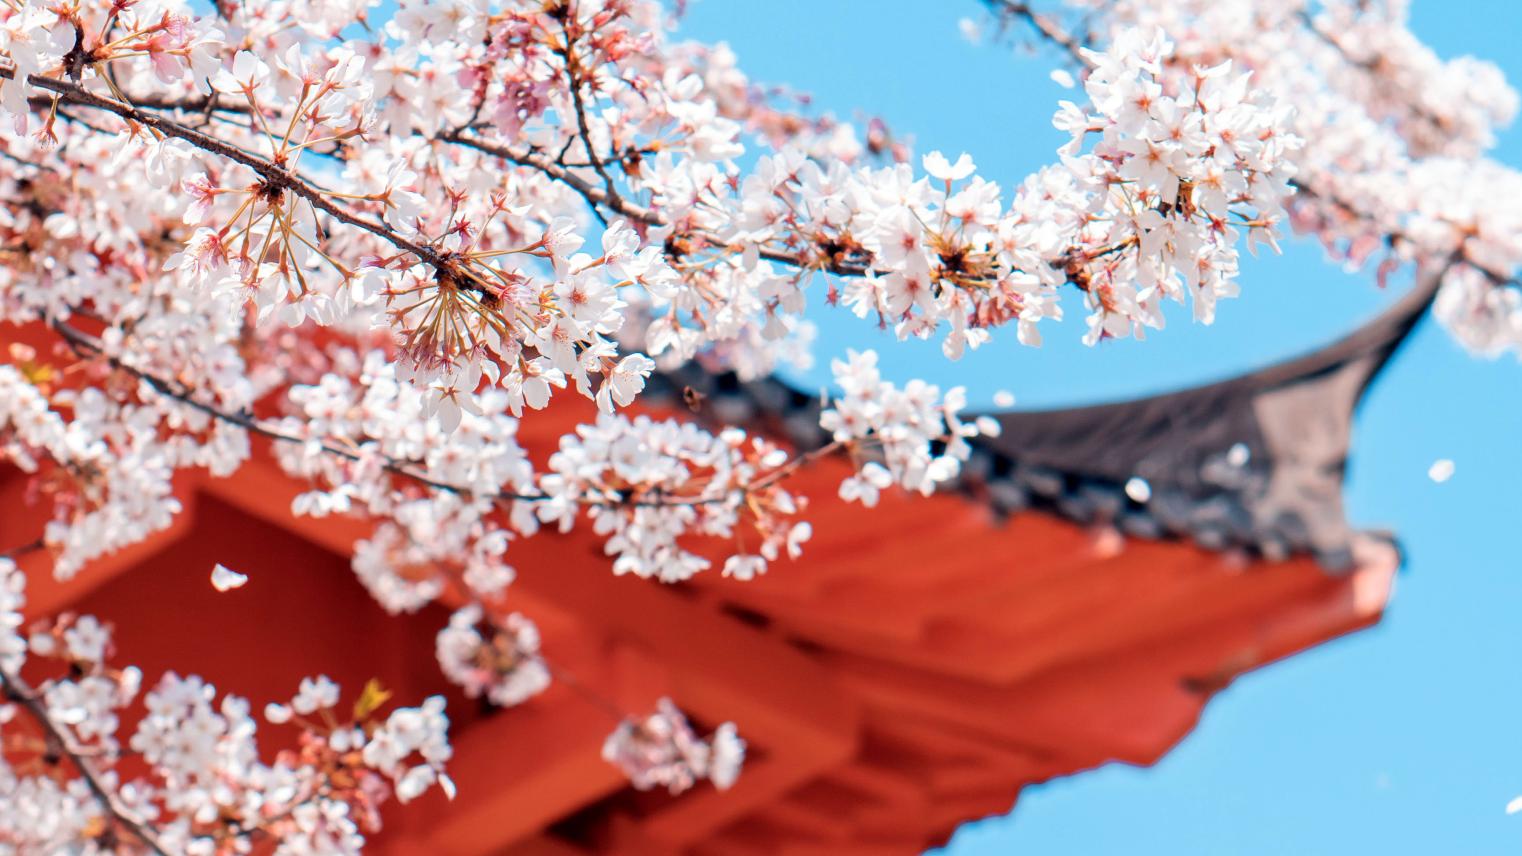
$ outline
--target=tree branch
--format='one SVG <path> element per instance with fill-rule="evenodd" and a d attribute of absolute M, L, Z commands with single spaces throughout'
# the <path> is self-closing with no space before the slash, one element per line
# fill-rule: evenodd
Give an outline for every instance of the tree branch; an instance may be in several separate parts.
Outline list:
<path fill-rule="evenodd" d="M 593 145 L 584 103 L 581 92 L 581 82 L 577 73 L 579 66 L 574 49 L 574 37 L 571 30 L 568 26 L 565 30 L 566 44 L 562 52 L 580 138 L 586 150 L 587 157 L 593 168 L 603 181 L 609 203 L 616 207 L 620 198 L 616 185 L 604 166 Z"/>
<path fill-rule="evenodd" d="M 432 247 L 403 237 L 385 224 L 364 218 L 329 200 L 323 192 L 284 167 L 200 131 L 159 115 L 96 94 L 76 84 L 41 75 L 28 75 L 29 85 L 57 94 L 65 102 L 108 112 L 171 137 L 183 140 L 200 149 L 249 168 L 272 186 L 287 189 L 338 221 L 367 232 L 439 269 L 446 269 L 450 266 L 444 255 Z M 13 79 L 14 71 L 0 67 L 0 78 Z M 161 110 L 171 102 L 160 102 Z M 469 284 L 469 280 L 461 278 L 462 284 Z"/>
<path fill-rule="evenodd" d="M 50 326 L 77 350 L 104 360 L 115 369 L 122 371 L 146 383 L 158 393 L 181 402 L 209 416 L 274 441 L 305 446 L 311 440 L 271 427 L 247 412 L 233 412 L 202 400 L 194 390 L 132 366 L 116 357 L 108 355 L 99 340 L 63 322 L 53 321 Z M 382 465 L 387 471 L 436 489 L 473 498 L 476 494 L 467 488 L 433 479 L 392 458 L 384 458 Z M 321 442 L 320 447 L 323 452 L 351 461 L 360 461 L 363 457 L 359 452 L 328 442 Z M 504 500 L 543 501 L 550 498 L 543 494 L 500 493 L 495 498 Z"/>
<path fill-rule="evenodd" d="M 79 353 L 102 359 L 109 365 L 146 383 L 158 393 L 187 405 L 211 417 L 276 442 L 306 446 L 312 439 L 284 432 L 245 412 L 233 412 L 203 400 L 195 390 L 135 367 L 107 353 L 99 340 L 63 322 L 53 321 L 49 324 Z M 708 505 L 743 499 L 747 493 L 764 489 L 790 476 L 801 467 L 841 448 L 841 443 L 832 443 L 818 449 L 796 455 L 780 467 L 747 486 L 715 496 L 657 496 L 652 499 L 611 500 L 595 496 L 577 497 L 576 502 L 584 506 L 611 508 L 626 507 L 671 507 Z M 469 498 L 484 498 L 496 503 L 513 501 L 545 502 L 556 498 L 544 493 L 523 493 L 504 491 L 486 496 L 466 487 L 434 479 L 407 463 L 390 457 L 377 455 L 383 470 L 431 488 Z M 321 452 L 356 462 L 365 458 L 360 452 L 329 441 L 319 441 Z"/>
<path fill-rule="evenodd" d="M 41 536 L 32 541 L 9 549 L 0 553 L 0 559 L 12 560 L 28 554 L 42 550 L 46 545 L 45 541 Z"/>
<path fill-rule="evenodd" d="M 669 224 L 658 212 L 618 196 L 611 196 L 604 190 L 539 152 L 532 150 L 520 150 L 487 141 L 465 133 L 464 129 L 456 129 L 443 135 L 441 139 L 513 162 L 536 170 L 553 180 L 564 184 L 579 194 L 594 209 L 601 206 L 630 219 L 656 228 Z M 812 261 L 804 254 L 760 247 L 758 255 L 763 259 L 792 267 L 821 270 L 843 276 L 864 276 L 872 270 L 866 265 L 841 262 L 828 258 Z M 716 246 L 728 246 L 727 242 L 710 233 L 696 231 L 695 235 Z"/>
<path fill-rule="evenodd" d="M 112 819 L 151 851 L 159 856 L 169 856 L 169 852 L 159 839 L 153 827 L 123 804 L 118 794 L 106 786 L 103 775 L 95 767 L 67 730 L 52 720 L 43 701 L 35 689 L 17 674 L 0 668 L 0 686 L 6 697 L 18 703 L 34 720 L 44 732 L 48 745 L 67 758 L 79 772 L 95 800 Z"/>
<path fill-rule="evenodd" d="M 1095 63 L 1082 51 L 1091 47 L 1087 39 L 1081 40 L 1063 28 L 1048 15 L 1036 12 L 1027 0 L 982 0 L 992 12 L 1027 23 L 1037 35 L 1065 51 L 1084 68 L 1092 68 Z M 1403 243 L 1417 245 L 1402 229 L 1383 225 L 1353 204 L 1302 180 L 1291 180 L 1297 194 L 1318 199 L 1346 214 L 1376 224 L 1390 244 Z M 1482 275 L 1498 288 L 1522 288 L 1517 276 L 1508 276 L 1474 261 L 1466 251 L 1466 241 L 1461 240 L 1457 249 L 1448 259 L 1446 266 L 1464 264 Z M 1368 71 L 1370 66 L 1353 58 L 1335 36 L 1322 31 L 1309 15 L 1302 13 L 1299 18 L 1308 31 L 1335 50 L 1350 64 Z M 1440 125 L 1437 121 L 1419 108 L 1412 107 L 1415 115 Z"/>
<path fill-rule="evenodd" d="M 1022 0 L 982 0 L 993 14 L 1024 22 L 1040 37 L 1064 50 L 1080 67 L 1093 65 L 1086 55 L 1082 51 L 1089 47 L 1086 40 L 1081 41 L 1066 30 L 1049 15 L 1037 12 L 1029 3 Z"/>

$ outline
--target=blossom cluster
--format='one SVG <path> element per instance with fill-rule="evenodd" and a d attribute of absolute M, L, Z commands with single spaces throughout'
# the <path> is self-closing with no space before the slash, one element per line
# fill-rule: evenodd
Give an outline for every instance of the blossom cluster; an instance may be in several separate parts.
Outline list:
<path fill-rule="evenodd" d="M 1082 231 L 1092 249 L 1068 264 L 1069 279 L 1086 291 L 1098 311 L 1091 315 L 1090 338 L 1124 335 L 1135 323 L 1161 327 L 1160 298 L 1182 299 L 1186 288 L 1198 321 L 1212 321 L 1217 299 L 1236 294 L 1237 235 L 1245 229 L 1250 241 L 1274 245 L 1274 232 L 1290 187 L 1301 142 L 1290 129 L 1290 109 L 1251 87 L 1251 73 L 1235 70 L 1229 60 L 1210 67 L 1196 67 L 1184 82 L 1163 73 L 1163 65 L 1173 54 L 1173 44 L 1159 32 L 1131 29 L 1120 34 L 1106 51 L 1085 54 L 1093 65 L 1083 84 L 1091 100 L 1091 113 L 1067 102 L 1055 123 L 1071 134 L 1068 167 L 1103 200 Z M 1091 154 L 1074 157 L 1090 134 L 1099 135 Z"/>
<path fill-rule="evenodd" d="M 876 505 L 882 490 L 894 485 L 926 496 L 958 476 L 972 449 L 967 440 L 981 435 L 997 436 L 1000 425 L 991 417 L 984 416 L 971 423 L 961 421 L 960 410 L 965 404 L 965 389 L 956 386 L 943 397 L 938 387 L 914 380 L 902 388 L 881 378 L 876 352 L 851 352 L 847 361 L 833 360 L 832 370 L 844 393 L 822 412 L 820 422 L 837 443 L 850 444 L 862 462 L 857 472 L 843 481 L 839 491 L 841 498 L 870 507 Z"/>
<path fill-rule="evenodd" d="M 92 852 L 112 841 L 148 851 L 200 855 L 247 851 L 256 841 L 273 840 L 281 852 L 359 854 L 367 833 L 379 828 L 378 807 L 391 796 L 406 802 L 436 784 L 453 793 L 443 766 L 451 757 L 443 697 L 432 697 L 416 708 L 395 707 L 384 719 L 377 714 L 387 695 L 372 684 L 346 714 L 338 710 L 339 687 L 323 677 L 305 679 L 289 704 L 271 704 L 264 715 L 273 724 L 297 723 L 301 733 L 299 748 L 280 751 L 267 761 L 261 755 L 256 722 L 247 699 L 223 694 L 199 677 L 167 673 L 144 694 L 140 669 L 109 665 L 114 650 L 109 627 L 89 615 L 63 615 L 36 623 L 24 637 L 19 632 L 24 577 L 12 561 L 0 559 L 0 626 L 7 627 L 0 676 L 8 702 L 0 712 L 0 733 L 10 748 L 0 766 L 0 833 L 19 852 Z M 143 711 L 130 735 L 119 734 L 122 711 L 139 703 Z M 128 748 L 142 763 L 120 766 Z M 22 677 L 22 670 L 47 675 L 33 683 Z"/>
<path fill-rule="evenodd" d="M 453 612 L 447 626 L 438 633 L 436 643 L 437 658 L 446 677 L 463 688 L 469 698 L 484 697 L 494 704 L 505 707 L 517 705 L 543 691 L 550 682 L 550 672 L 540 653 L 540 640 L 537 628 L 532 621 L 519 613 L 511 613 L 499 623 L 488 624 L 485 636 L 479 628 L 483 622 L 483 610 L 479 604 L 472 604 Z"/>
<path fill-rule="evenodd" d="M 43 488 L 51 498 L 55 512 L 43 531 L 43 543 L 55 554 L 54 573 L 65 580 L 91 559 L 136 542 L 169 526 L 179 507 L 170 479 L 175 468 L 200 465 L 221 473 L 231 472 L 248 456 L 247 439 L 241 432 L 150 399 L 147 404 L 119 402 L 98 388 L 52 390 L 51 397 L 25 374 L 29 366 L 45 387 L 53 369 L 43 364 L 25 361 L 18 365 L 0 365 L 0 447 L 8 460 L 24 470 L 47 477 Z M 161 426 L 188 420 L 194 428 L 169 443 L 160 442 Z M 73 413 L 67 421 L 58 411 L 65 408 Z"/>
<path fill-rule="evenodd" d="M 743 515 L 754 516 L 760 555 L 740 552 L 727 559 L 724 574 L 748 578 L 764 571 L 766 560 L 775 560 L 782 551 L 795 558 L 812 532 L 809 523 L 790 521 L 800 503 L 775 477 L 791 459 L 785 450 L 733 427 L 714 435 L 693 424 L 639 417 L 603 416 L 596 424 L 581 426 L 575 435 L 564 436 L 540 483 L 551 499 L 535 506 L 538 519 L 566 531 L 581 508 L 570 497 L 591 498 L 586 510 L 596 533 L 607 536 L 605 551 L 616 557 L 612 572 L 673 582 L 684 580 L 710 566 L 709 559 L 683 548 L 679 540 L 686 534 L 734 539 Z"/>
<path fill-rule="evenodd" d="M 515 575 L 506 558 L 511 536 L 533 536 L 545 525 L 566 533 L 585 515 L 613 559 L 613 572 L 679 582 L 710 566 L 711 559 L 683 545 L 688 537 L 729 539 L 737 549 L 724 560 L 724 574 L 748 580 L 784 554 L 796 559 L 813 528 L 798 518 L 805 500 L 787 490 L 785 477 L 801 462 L 785 449 L 733 427 L 714 434 L 691 422 L 606 414 L 565 437 L 540 473 L 517 442 L 509 396 L 499 391 L 476 396 L 477 407 L 450 433 L 424 417 L 428 398 L 396 377 L 395 365 L 371 351 L 356 382 L 334 372 L 288 391 L 295 412 L 277 425 L 289 442 L 277 446 L 277 457 L 288 473 L 315 482 L 318 488 L 298 497 L 292 511 L 316 516 L 361 511 L 382 524 L 355 549 L 354 571 L 380 602 L 393 612 L 414 611 L 454 585 L 471 597 L 491 601 L 500 597 Z M 845 395 L 822 415 L 822 426 L 834 435 L 834 448 L 881 456 L 895 483 L 924 494 L 954 477 L 968 452 L 966 439 L 994 429 L 989 422 L 964 425 L 958 417 L 966 396 L 959 388 L 942 397 L 938 389 L 914 381 L 902 391 L 877 377 L 875 352 L 865 352 L 836 367 Z M 859 484 L 874 482 L 883 464 L 867 463 Z"/>
<path fill-rule="evenodd" d="M 1372 266 L 1382 282 L 1407 266 L 1440 277 L 1442 288 L 1434 312 L 1462 343 L 1481 354 L 1522 353 L 1522 207 L 1517 202 L 1522 173 L 1487 157 L 1497 130 L 1513 120 L 1520 100 L 1495 65 L 1469 56 L 1443 60 L 1408 29 L 1408 2 L 1363 3 L 1356 0 L 1297 1 L 1268 4 L 1239 0 L 1074 0 L 1069 4 L 1096 15 L 1088 19 L 1100 41 L 1121 41 L 1140 28 L 1161 28 L 1176 45 L 1159 69 L 1179 89 L 1187 88 L 1199 69 L 1227 63 L 1252 74 L 1252 89 L 1272 94 L 1293 110 L 1285 115 L 1288 133 L 1304 142 L 1294 154 L 1293 194 L 1285 200 L 1288 224 L 1315 237 L 1335 256 L 1353 267 Z"/>
<path fill-rule="evenodd" d="M 1162 327 L 1161 300 L 1192 297 L 1196 318 L 1209 322 L 1218 297 L 1234 295 L 1238 233 L 1272 244 L 1300 142 L 1288 129 L 1288 108 L 1248 88 L 1249 77 L 1225 63 L 1200 71 L 1187 88 L 1175 88 L 1160 65 L 1173 49 L 1167 39 L 1133 30 L 1090 58 L 1098 65 L 1087 79 L 1093 114 L 1066 102 L 1055 122 L 1074 136 L 1058 163 L 1025 181 L 1006 210 L 997 184 L 976 176 L 972 158 L 964 153 L 954 163 L 937 151 L 923 158 L 923 178 L 903 164 L 879 169 L 818 162 L 792 147 L 765 158 L 738 182 L 715 165 L 698 163 L 640 178 L 666 219 L 666 242 L 703 259 L 708 287 L 701 295 L 679 294 L 647 334 L 655 354 L 671 347 L 690 357 L 710 330 L 723 329 L 725 319 L 756 314 L 735 308 L 759 295 L 771 338 L 781 339 L 788 328 L 780 319 L 804 307 L 802 288 L 815 270 L 850 275 L 842 299 L 857 314 L 892 326 L 900 337 L 927 337 L 944 327 L 943 350 L 952 359 L 988 340 L 991 328 L 1016 321 L 1022 342 L 1039 342 L 1035 322 L 1059 314 L 1058 287 L 1073 283 L 1087 295 L 1091 340 L 1128 334 L 1133 327 Z M 716 243 L 746 251 L 727 262 Z M 799 266 L 789 275 L 770 264 L 780 258 Z M 1089 133 L 1099 140 L 1088 155 L 1079 152 Z"/>
<path fill-rule="evenodd" d="M 644 717 L 626 719 L 607 739 L 603 748 L 603 757 L 626 773 L 635 787 L 641 791 L 664 786 L 672 795 L 688 790 L 698 782 L 707 780 L 720 790 L 727 790 L 737 778 L 745 757 L 745 744 L 732 723 L 724 723 L 706 740 L 698 737 L 681 711 L 668 699 L 662 698 L 657 703 L 655 711 Z"/>
<path fill-rule="evenodd" d="M 279 430 L 294 441 L 277 446 L 277 459 L 288 474 L 312 482 L 314 489 L 295 498 L 293 513 L 316 516 L 357 512 L 379 522 L 374 534 L 357 545 L 352 564 L 357 576 L 384 607 L 393 612 L 412 612 L 435 599 L 454 580 L 478 598 L 498 598 L 515 577 L 504 557 L 511 529 L 494 519 L 503 504 L 499 497 L 538 495 L 533 468 L 516 438 L 517 422 L 507 411 L 509 396 L 498 389 L 473 398 L 474 407 L 451 433 L 425 415 L 429 405 L 426 395 L 398 378 L 396 365 L 378 350 L 345 358 L 357 364 L 346 371 L 330 371 L 287 390 L 291 413 L 279 422 Z M 509 525 L 530 532 L 535 524 L 529 506 L 519 505 L 507 512 Z M 399 468 L 416 478 L 400 476 Z"/>

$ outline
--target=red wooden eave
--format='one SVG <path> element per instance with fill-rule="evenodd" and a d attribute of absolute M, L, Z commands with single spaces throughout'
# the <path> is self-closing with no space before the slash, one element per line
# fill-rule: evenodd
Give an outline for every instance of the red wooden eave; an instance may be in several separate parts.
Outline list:
<path fill-rule="evenodd" d="M 373 676 L 412 702 L 435 691 L 449 694 L 460 796 L 452 803 L 435 794 L 389 813 L 380 851 L 402 854 L 747 853 L 912 853 L 943 840 L 963 821 L 1008 810 L 1023 786 L 1115 761 L 1152 764 L 1192 729 L 1206 701 L 1239 674 L 1378 621 L 1399 562 L 1392 546 L 1360 539 L 1355 571 L 1331 577 L 1308 558 L 1257 563 L 1181 543 L 1124 540 L 1034 512 L 999 522 L 985 506 L 954 496 L 888 497 L 870 513 L 833 498 L 844 465 L 827 461 L 796 477 L 818 534 L 800 562 L 775 564 L 766 577 L 742 584 L 709 572 L 680 587 L 614 576 L 593 537 L 545 535 L 515 543 L 509 553 L 519 573 L 509 605 L 534 617 L 557 668 L 635 712 L 669 694 L 701 724 L 735 720 L 753 750 L 744 775 L 728 793 L 703 786 L 679 797 L 634 794 L 598 754 L 613 720 L 563 682 L 518 708 L 489 712 L 447 689 L 432 659 L 433 636 L 448 616 L 442 605 L 399 618 L 387 617 L 354 580 L 346 558 L 369 525 L 359 520 L 293 518 L 289 501 L 305 487 L 283 476 L 262 452 L 230 480 L 183 476 L 177 484 L 185 510 L 167 532 L 92 564 L 67 584 L 52 580 L 44 556 L 25 560 L 33 614 L 68 608 L 96 613 L 116 624 L 119 649 L 152 679 L 161 670 L 191 671 L 258 704 L 288 697 L 301 676 L 320 670 L 354 690 Z M 24 543 L 39 532 L 41 512 L 23 504 L 23 477 L 14 473 L 1 487 L 0 543 Z M 524 424 L 524 445 L 541 456 L 581 412 L 564 408 Z M 247 587 L 219 595 L 206 580 L 218 560 L 252 577 Z"/>

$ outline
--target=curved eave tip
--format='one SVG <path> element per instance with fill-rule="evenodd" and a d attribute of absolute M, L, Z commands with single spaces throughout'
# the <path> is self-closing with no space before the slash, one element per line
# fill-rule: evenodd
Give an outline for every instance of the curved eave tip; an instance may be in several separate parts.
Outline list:
<path fill-rule="evenodd" d="M 1363 532 L 1355 535 L 1352 546 L 1355 563 L 1351 575 L 1354 612 L 1361 616 L 1372 617 L 1380 615 L 1387 607 L 1393 595 L 1397 573 L 1404 564 L 1404 556 L 1397 541 L 1387 533 Z"/>

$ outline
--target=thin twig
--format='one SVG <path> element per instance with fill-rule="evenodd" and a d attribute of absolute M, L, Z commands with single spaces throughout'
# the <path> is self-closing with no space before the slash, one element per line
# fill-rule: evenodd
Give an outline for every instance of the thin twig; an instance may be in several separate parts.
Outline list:
<path fill-rule="evenodd" d="M 105 360 L 109 365 L 146 383 L 158 393 L 181 402 L 209 416 L 274 441 L 302 445 L 309 443 L 310 439 L 283 432 L 244 412 L 232 412 L 205 401 L 195 395 L 195 391 L 146 371 L 136 368 L 105 352 L 103 344 L 97 339 L 63 322 L 54 321 L 50 326 L 75 348 Z M 386 457 L 382 465 L 386 470 L 442 491 L 471 496 L 475 495 L 467 488 L 434 480 L 398 461 Z M 320 445 L 323 452 L 352 461 L 362 461 L 361 453 L 332 443 L 324 442 Z M 543 495 L 523 495 L 504 493 L 499 498 L 529 501 L 541 501 L 547 498 Z"/>
<path fill-rule="evenodd" d="M 200 149 L 251 169 L 271 186 L 287 189 L 337 220 L 381 238 L 398 249 L 411 254 L 435 268 L 447 269 L 451 266 L 444 254 L 432 247 L 405 238 L 384 224 L 360 216 L 333 202 L 320 190 L 286 168 L 198 130 L 143 109 L 100 96 L 76 84 L 41 75 L 28 75 L 29 85 L 58 94 L 63 101 L 108 112 L 171 137 L 183 140 Z M 15 73 L 11 69 L 0 68 L 0 78 L 12 78 Z M 469 284 L 463 277 L 462 284 Z"/>
<path fill-rule="evenodd" d="M 195 390 L 133 366 L 107 353 L 99 340 L 63 322 L 53 321 L 51 325 L 77 352 L 102 359 L 111 366 L 146 383 L 158 393 L 183 403 L 209 416 L 276 442 L 306 446 L 313 440 L 285 432 L 246 412 L 233 412 L 202 399 Z M 747 493 L 762 490 L 791 475 L 802 466 L 839 449 L 841 444 L 833 444 L 800 454 L 752 484 L 714 496 L 661 496 L 623 500 L 589 496 L 577 497 L 578 504 L 597 507 L 670 507 L 710 505 L 742 500 Z M 432 488 L 468 498 L 484 498 L 496 503 L 516 501 L 527 502 L 545 502 L 556 498 L 548 494 L 502 491 L 485 496 L 470 488 L 434 479 L 407 463 L 384 455 L 375 455 L 384 470 Z M 366 458 L 361 452 L 329 441 L 318 441 L 318 448 L 325 453 L 356 462 Z"/>
<path fill-rule="evenodd" d="M 1042 38 L 1064 50 L 1083 67 L 1092 68 L 1095 62 L 1083 52 L 1092 47 L 1088 40 L 1081 40 L 1062 28 L 1051 16 L 1036 12 L 1026 0 L 982 0 L 992 12 L 1025 22 Z M 1304 181 L 1291 179 L 1291 185 L 1299 195 L 1318 199 L 1350 216 L 1374 223 L 1383 233 L 1387 242 L 1392 245 L 1400 243 L 1417 244 L 1402 230 L 1382 224 L 1353 204 Z M 1474 260 L 1466 250 L 1467 241 L 1461 241 L 1456 252 L 1448 258 L 1445 267 L 1461 264 L 1467 265 L 1499 288 L 1522 288 L 1517 277 L 1505 275 Z M 1299 18 L 1306 29 L 1339 53 L 1349 64 L 1371 71 L 1370 63 L 1353 58 L 1341 42 L 1334 36 L 1321 30 L 1310 16 L 1302 12 Z M 1440 126 L 1440 122 L 1418 107 L 1412 107 L 1413 113 Z"/>
<path fill-rule="evenodd" d="M 1089 66 L 1093 64 L 1082 51 L 1089 46 L 1068 32 L 1049 15 L 1037 12 L 1029 3 L 1022 0 L 984 0 L 985 5 L 995 14 L 1019 20 L 1027 24 L 1042 38 L 1066 51 L 1073 60 L 1082 66 Z"/>
<path fill-rule="evenodd" d="M 4 551 L 0 553 L 0 559 L 13 560 L 22 556 L 44 549 L 46 545 L 45 541 L 41 536 L 32 541 Z"/>
<path fill-rule="evenodd" d="M 667 225 L 665 218 L 655 211 L 621 197 L 610 197 L 607 192 L 537 151 L 517 149 L 493 143 L 465 133 L 464 129 L 456 129 L 443 135 L 440 139 L 480 151 L 538 171 L 553 180 L 564 184 L 579 194 L 592 207 L 604 206 L 616 213 L 650 226 L 658 227 Z M 814 261 L 804 254 L 763 248 L 758 253 L 760 258 L 792 267 L 816 269 L 843 276 L 864 276 L 871 270 L 868 266 L 825 258 Z M 727 242 L 711 234 L 697 231 L 696 236 L 716 246 L 727 246 Z"/>
<path fill-rule="evenodd" d="M 89 759 L 86 750 L 78 746 L 73 737 L 66 729 L 53 721 L 37 691 L 18 675 L 0 667 L 0 687 L 8 698 L 16 702 L 34 719 L 44 732 L 49 746 L 68 759 L 78 771 L 95 799 L 106 813 L 151 851 L 159 856 L 169 856 L 169 852 L 159 839 L 152 826 L 123 804 L 119 795 L 105 785 L 103 776 Z"/>
<path fill-rule="evenodd" d="M 602 178 L 609 203 L 616 208 L 620 198 L 616 185 L 612 178 L 603 165 L 593 145 L 584 103 L 581 92 L 581 82 L 577 74 L 579 64 L 574 51 L 574 39 L 568 26 L 565 31 L 566 35 L 566 45 L 561 54 L 565 63 L 565 68 L 580 136 L 586 151 L 587 156 L 597 174 Z"/>

